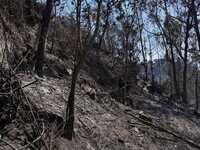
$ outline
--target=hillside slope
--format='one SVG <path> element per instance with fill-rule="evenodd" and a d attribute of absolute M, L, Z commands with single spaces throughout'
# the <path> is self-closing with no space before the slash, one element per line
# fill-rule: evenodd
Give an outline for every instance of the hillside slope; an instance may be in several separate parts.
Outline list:
<path fill-rule="evenodd" d="M 8 123 L 1 129 L 0 136 L 0 150 L 46 149 L 51 150 L 107 150 L 195 150 L 200 149 L 200 122 L 198 118 L 189 112 L 186 113 L 185 108 L 178 102 L 171 103 L 171 99 L 150 94 L 143 81 L 139 78 L 133 80 L 128 92 L 129 98 L 126 106 L 119 102 L 121 97 L 117 97 L 112 91 L 116 90 L 118 82 L 114 76 L 118 70 L 113 70 L 108 61 L 115 61 L 102 52 L 98 54 L 95 52 L 91 52 L 88 57 L 84 66 L 80 73 L 76 91 L 75 109 L 75 126 L 74 141 L 69 141 L 62 138 L 60 129 L 65 117 L 65 112 L 71 81 L 71 75 L 73 63 L 73 58 L 61 58 L 54 54 L 50 54 L 47 50 L 45 58 L 44 78 L 40 78 L 34 74 L 30 66 L 33 61 L 36 37 L 37 37 L 38 24 L 33 27 L 24 24 L 19 28 L 11 19 L 7 19 L 1 12 L 0 45 L 1 62 L 5 63 L 0 71 L 6 74 L 6 69 L 14 70 L 7 74 L 7 78 L 1 77 L 1 83 L 4 83 L 5 79 L 12 83 L 11 77 L 18 83 L 17 90 L 20 89 L 20 101 L 14 118 L 10 119 Z M 16 97 L 11 95 L 16 91 L 15 86 L 8 94 L 2 93 L 6 84 L 0 84 L 1 90 L 0 100 L 2 104 L 6 100 L 12 104 L 16 103 Z M 4 51 L 9 52 L 6 56 L 12 56 L 12 59 L 8 60 L 3 59 Z M 123 67 L 123 61 L 117 64 Z M 30 52 L 30 56 L 26 58 Z"/>
<path fill-rule="evenodd" d="M 117 102 L 107 93 L 101 90 L 93 78 L 89 74 L 82 69 L 76 92 L 75 112 L 76 113 L 74 141 L 71 142 L 59 136 L 55 136 L 55 130 L 51 131 L 52 137 L 52 142 L 43 139 L 47 145 L 51 145 L 55 149 L 61 150 L 92 149 L 116 149 L 145 150 L 149 149 L 158 150 L 160 149 L 165 150 L 193 150 L 198 149 L 200 130 L 200 124 L 199 120 L 191 115 L 186 115 L 179 105 L 173 106 L 168 104 L 157 96 L 153 96 L 146 91 L 141 89 L 140 85 L 136 86 L 138 90 L 134 90 L 130 91 L 130 98 L 136 107 L 129 107 Z M 33 81 L 38 80 L 38 82 L 23 89 L 31 103 L 35 104 L 41 112 L 47 112 L 47 115 L 54 114 L 57 116 L 64 117 L 66 103 L 68 96 L 71 77 L 70 75 L 66 75 L 62 78 L 53 77 L 46 74 L 45 78 L 41 79 L 36 76 L 22 72 L 16 76 L 21 80 L 23 86 Z M 17 127 L 13 129 L 13 124 L 9 124 L 6 128 L 6 136 L 2 139 L 11 144 L 16 149 L 21 147 L 24 145 L 19 144 L 22 137 L 26 140 L 26 137 L 23 132 L 20 132 L 21 129 Z M 49 58 L 54 59 L 60 59 L 48 54 Z M 163 128 L 177 135 L 177 137 L 167 132 Z M 70 62 L 60 60 L 64 65 Z M 190 139 L 197 145 L 189 143 Z M 90 96 L 95 93 L 95 98 Z M 20 131 L 16 133 L 16 128 Z M 54 126 L 52 122 L 50 126 Z M 1 143 L 5 146 L 7 144 Z M 7 149 L 10 149 L 8 145 Z"/>

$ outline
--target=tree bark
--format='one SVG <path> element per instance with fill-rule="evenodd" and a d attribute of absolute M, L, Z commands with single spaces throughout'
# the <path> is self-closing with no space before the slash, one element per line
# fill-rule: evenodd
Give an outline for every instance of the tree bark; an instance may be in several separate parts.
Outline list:
<path fill-rule="evenodd" d="M 66 122 L 64 128 L 64 137 L 68 139 L 68 140 L 72 140 L 74 131 L 74 110 L 75 96 L 76 84 L 78 77 L 78 75 L 82 66 L 87 55 L 88 51 L 90 51 L 93 45 L 99 29 L 100 16 L 102 0 L 99 0 L 98 2 L 97 17 L 96 21 L 95 30 L 92 36 L 89 40 L 87 46 L 83 49 L 82 49 L 83 51 L 79 58 L 80 58 L 77 63 L 77 64 L 74 65 L 74 68 L 72 76 L 72 80 L 70 92 L 68 99 L 68 102 L 66 110 Z M 79 3 L 80 5 L 82 4 L 80 3 Z M 79 14 L 81 12 L 80 10 Z M 78 29 L 80 27 L 79 25 Z"/>
<path fill-rule="evenodd" d="M 126 35 L 125 40 L 126 44 L 125 42 L 125 72 L 124 87 L 124 92 L 123 97 L 124 95 L 123 100 L 123 104 L 125 104 L 127 96 L 127 89 L 128 75 L 128 43 L 129 34 L 128 33 L 125 34 L 128 34 L 128 35 Z"/>
<path fill-rule="evenodd" d="M 148 68 L 147 63 L 146 54 L 143 43 L 142 34 L 142 29 L 140 29 L 140 41 L 142 53 L 143 59 L 143 64 L 145 71 L 145 80 L 148 81 Z"/>
<path fill-rule="evenodd" d="M 176 70 L 176 66 L 174 57 L 173 48 L 172 44 L 170 44 L 171 59 L 172 68 L 173 72 L 173 79 L 175 94 L 175 95 L 178 99 L 180 97 L 180 93 L 177 80 Z"/>
<path fill-rule="evenodd" d="M 155 85 L 154 75 L 153 62 L 152 53 L 153 55 L 152 50 L 152 48 L 150 38 L 148 35 L 149 42 L 150 46 L 149 44 L 150 54 L 149 52 L 150 58 L 150 63 L 151 77 L 152 87 L 156 86 Z"/>
<path fill-rule="evenodd" d="M 31 25 L 32 26 L 33 26 L 35 22 L 34 19 L 34 13 L 32 12 L 34 8 L 33 7 L 33 1 L 31 0 L 25 0 L 26 6 L 26 17 L 25 17 L 27 24 Z"/>
<path fill-rule="evenodd" d="M 196 64 L 196 71 L 195 84 L 195 90 L 196 104 L 196 111 L 198 114 L 199 106 L 199 92 L 198 94 L 199 90 L 199 86 L 198 88 L 199 84 L 198 86 L 199 79 L 198 75 L 199 77 L 198 70 L 198 64 Z"/>
<path fill-rule="evenodd" d="M 194 26 L 197 38 L 198 42 L 199 50 L 200 52 L 200 38 L 199 25 L 198 27 L 199 22 L 198 24 L 197 12 L 195 4 L 195 0 L 192 0 L 192 4 L 191 2 L 192 8 L 192 14 L 194 22 Z"/>
<path fill-rule="evenodd" d="M 183 76 L 183 92 L 182 97 L 183 101 L 186 105 L 188 104 L 187 93 L 187 70 L 188 54 L 188 45 L 189 47 L 188 42 L 189 36 L 189 32 L 191 28 L 190 21 L 191 9 L 189 8 L 187 20 L 186 27 L 186 32 L 184 44 L 185 44 L 184 52 L 184 56 L 183 63 L 184 61 Z"/>
<path fill-rule="evenodd" d="M 104 28 L 101 36 L 100 37 L 99 41 L 98 48 L 101 49 L 103 38 L 106 32 L 107 28 L 109 24 L 109 18 L 111 11 L 111 9 L 110 0 L 108 0 L 107 6 L 106 17 Z"/>
<path fill-rule="evenodd" d="M 70 93 L 68 98 L 68 102 L 66 110 L 66 123 L 64 129 L 65 133 L 64 131 L 64 137 L 68 139 L 68 140 L 72 140 L 74 129 L 74 105 L 75 95 L 76 83 L 78 78 L 78 74 L 80 70 L 81 66 L 80 62 L 78 65 L 74 67 L 74 70 L 72 76 L 72 80 Z"/>
<path fill-rule="evenodd" d="M 55 14 L 53 24 L 53 33 L 52 37 L 53 35 L 52 40 L 51 46 L 50 53 L 53 54 L 54 46 L 55 45 L 56 33 L 57 32 L 56 29 L 56 25 L 57 19 L 56 21 L 57 15 L 56 17 L 57 13 L 57 8 L 55 3 L 54 8 L 54 12 Z"/>
<path fill-rule="evenodd" d="M 37 51 L 36 58 L 35 66 L 35 70 L 38 75 L 38 76 L 43 77 L 43 68 L 44 56 L 46 40 L 48 29 L 50 21 L 51 14 L 53 6 L 52 0 L 47 0 L 46 3 L 45 12 L 44 10 L 43 16 L 41 22 L 41 30 L 39 40 Z"/>

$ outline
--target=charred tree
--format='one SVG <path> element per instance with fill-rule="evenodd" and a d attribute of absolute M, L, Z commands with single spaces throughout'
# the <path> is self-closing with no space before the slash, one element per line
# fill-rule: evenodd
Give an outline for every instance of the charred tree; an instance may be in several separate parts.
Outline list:
<path fill-rule="evenodd" d="M 64 128 L 64 137 L 68 139 L 68 140 L 72 140 L 74 131 L 74 110 L 75 94 L 76 84 L 78 77 L 78 75 L 82 66 L 87 55 L 88 51 L 90 51 L 95 41 L 99 28 L 100 16 L 101 12 L 101 8 L 102 0 L 97 1 L 98 4 L 97 15 L 96 21 L 95 30 L 93 34 L 89 40 L 88 38 L 88 42 L 86 46 L 81 48 L 82 51 L 78 53 L 78 52 L 75 53 L 76 57 L 79 53 L 79 57 L 78 55 L 79 60 L 77 60 L 77 63 L 75 63 L 73 72 L 72 76 L 72 80 L 70 92 L 68 99 L 68 102 L 66 110 L 66 122 Z M 78 38 L 79 45 L 83 45 L 81 43 L 80 29 L 81 5 L 81 0 L 78 0 L 77 3 L 77 16 L 78 34 L 79 35 Z"/>
<path fill-rule="evenodd" d="M 194 27 L 196 34 L 198 42 L 199 50 L 200 52 L 200 37 L 199 26 L 197 25 L 199 25 L 197 16 L 198 16 L 195 4 L 195 0 L 192 0 L 191 4 L 192 10 L 192 15 L 194 22 Z"/>
<path fill-rule="evenodd" d="M 174 57 L 173 46 L 174 45 L 170 44 L 170 49 L 171 57 L 171 61 L 170 59 L 172 66 L 172 68 L 173 72 L 172 70 L 173 74 L 173 81 L 174 85 L 175 93 L 176 98 L 179 98 L 180 97 L 180 93 L 177 79 L 176 70 L 175 58 Z"/>
<path fill-rule="evenodd" d="M 152 47 L 150 41 L 151 43 L 150 38 L 148 35 L 149 43 L 149 47 L 150 53 L 149 51 L 150 63 L 150 67 L 151 77 L 152 87 L 154 87 L 155 83 L 154 79 L 154 75 L 153 62 L 152 55 L 153 55 L 152 51 Z"/>
<path fill-rule="evenodd" d="M 188 104 L 187 93 L 187 70 L 188 54 L 188 49 L 189 45 L 188 44 L 189 36 L 189 32 L 191 28 L 191 24 L 190 20 L 191 14 L 191 8 L 189 8 L 187 19 L 186 26 L 186 33 L 184 42 L 185 46 L 184 51 L 184 56 L 183 63 L 184 61 L 183 76 L 183 89 L 182 98 L 184 103 Z"/>
<path fill-rule="evenodd" d="M 111 11 L 111 7 L 110 0 L 108 0 L 106 13 L 105 14 L 105 24 L 103 25 L 104 27 L 102 34 L 101 34 L 99 39 L 98 48 L 101 49 L 104 35 L 105 35 L 107 29 L 109 24 L 109 18 Z"/>
<path fill-rule="evenodd" d="M 53 7 L 53 0 L 47 0 L 46 3 L 45 11 L 44 11 L 41 22 L 41 28 L 39 40 L 36 56 L 35 69 L 35 70 L 38 75 L 38 76 L 42 77 L 43 75 L 43 67 L 44 57 L 45 47 L 47 35 L 49 25 L 50 21 L 51 14 Z"/>
<path fill-rule="evenodd" d="M 196 104 L 196 111 L 198 115 L 199 105 L 199 77 L 198 68 L 198 64 L 196 64 L 196 69 L 195 82 L 195 90 Z"/>
<path fill-rule="evenodd" d="M 34 24 L 34 18 L 32 10 L 33 10 L 33 1 L 31 0 L 25 0 L 26 6 L 26 12 L 27 14 L 26 21 L 29 25 L 33 26 Z"/>
<path fill-rule="evenodd" d="M 125 67 L 124 82 L 125 86 L 124 87 L 124 92 L 123 95 L 124 93 L 123 97 L 124 95 L 123 100 L 123 104 L 125 104 L 127 96 L 127 89 L 128 75 L 128 42 L 129 34 L 127 34 L 125 38 L 125 44 L 126 42 L 125 47 Z"/>
<path fill-rule="evenodd" d="M 141 51 L 143 59 L 143 64 L 145 71 L 145 80 L 148 81 L 148 69 L 147 60 L 146 51 L 146 47 L 144 46 L 143 39 L 143 25 L 142 27 L 143 23 L 142 14 L 140 14 L 142 22 L 141 23 L 142 25 L 140 26 L 142 26 L 139 31 L 140 35 L 140 39 Z M 139 16 L 137 11 L 138 23 L 140 23 L 140 21 Z"/>

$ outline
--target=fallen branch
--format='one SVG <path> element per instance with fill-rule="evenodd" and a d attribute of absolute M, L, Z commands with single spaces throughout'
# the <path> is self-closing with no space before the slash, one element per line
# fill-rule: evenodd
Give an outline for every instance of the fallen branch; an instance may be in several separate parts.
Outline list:
<path fill-rule="evenodd" d="M 124 113 L 129 115 L 140 121 L 145 124 L 158 130 L 169 134 L 172 135 L 177 138 L 187 143 L 192 146 L 199 148 L 200 148 L 200 144 L 197 143 L 192 140 L 187 138 L 180 135 L 177 134 L 179 133 L 176 133 L 165 128 L 157 125 L 154 123 L 153 124 L 153 119 L 151 123 L 151 121 L 149 121 L 142 119 L 141 118 L 129 113 L 125 111 L 124 112 Z"/>
<path fill-rule="evenodd" d="M 19 86 L 16 88 L 11 91 L 14 92 L 20 89 L 30 86 L 30 85 L 35 83 L 39 81 L 37 80 L 34 81 L 23 86 Z M 0 92 L 0 95 L 8 95 L 12 93 L 10 92 L 6 92 L 4 93 Z"/>
<path fill-rule="evenodd" d="M 13 146 L 6 141 L 0 138 L 0 141 L 4 143 L 14 150 L 16 150 Z"/>
<path fill-rule="evenodd" d="M 33 146 L 33 144 L 41 139 L 45 132 L 45 127 L 43 122 L 43 130 L 40 136 L 37 137 L 33 142 L 29 143 L 26 145 L 16 150 L 22 150 L 28 148 L 29 146 Z"/>
<path fill-rule="evenodd" d="M 91 130 L 79 117 L 78 119 L 87 129 Z"/>
<path fill-rule="evenodd" d="M 128 121 L 129 126 L 131 127 L 144 128 L 150 128 L 150 126 L 141 124 Z"/>

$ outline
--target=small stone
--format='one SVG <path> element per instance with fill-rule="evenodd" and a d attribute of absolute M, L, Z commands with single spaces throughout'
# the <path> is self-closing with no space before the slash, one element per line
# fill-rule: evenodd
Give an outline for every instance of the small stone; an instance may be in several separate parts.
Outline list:
<path fill-rule="evenodd" d="M 71 70 L 73 69 L 68 68 L 70 69 L 66 69 L 69 76 L 70 75 L 71 76 L 73 71 Z"/>

